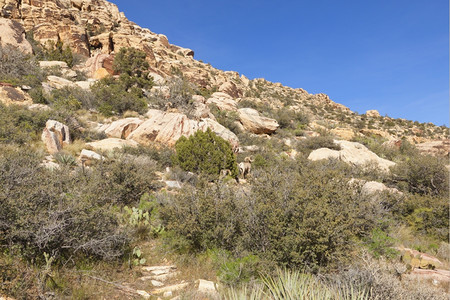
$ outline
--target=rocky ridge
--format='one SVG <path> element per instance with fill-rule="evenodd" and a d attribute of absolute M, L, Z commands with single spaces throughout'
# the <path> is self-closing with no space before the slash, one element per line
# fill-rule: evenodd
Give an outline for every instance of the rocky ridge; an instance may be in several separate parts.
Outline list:
<path fill-rule="evenodd" d="M 215 100 L 207 100 L 219 106 L 230 105 L 230 99 L 236 103 L 244 101 L 269 109 L 279 109 L 283 108 L 307 114 L 312 119 L 328 130 L 338 129 L 347 134 L 341 137 L 347 139 L 356 136 L 382 136 L 388 139 L 407 137 L 410 142 L 419 143 L 445 139 L 447 134 L 445 130 L 430 123 L 420 124 L 405 120 L 381 117 L 377 111 L 371 110 L 361 116 L 343 105 L 333 101 L 325 94 L 310 94 L 302 89 L 295 89 L 261 79 L 251 80 L 244 76 L 232 71 L 222 71 L 195 59 L 193 50 L 171 44 L 165 35 L 155 33 L 128 20 L 116 5 L 104 0 L 61 0 L 57 1 L 43 0 L 0 0 L 0 15 L 2 22 L 0 26 L 11 31 L 6 37 L 2 37 L 2 43 L 19 44 L 24 51 L 29 51 L 30 45 L 24 38 L 25 31 L 33 33 L 34 39 L 44 45 L 60 41 L 71 47 L 73 52 L 84 58 L 86 62 L 76 68 L 86 71 L 90 77 L 98 79 L 113 73 L 112 66 L 115 51 L 123 47 L 134 47 L 146 53 L 151 73 L 157 86 L 153 89 L 164 90 L 164 83 L 173 76 L 182 74 L 184 78 L 206 91 L 220 91 L 223 97 Z M 77 84 L 89 87 L 89 83 Z M 260 109 L 258 113 L 267 113 Z"/>

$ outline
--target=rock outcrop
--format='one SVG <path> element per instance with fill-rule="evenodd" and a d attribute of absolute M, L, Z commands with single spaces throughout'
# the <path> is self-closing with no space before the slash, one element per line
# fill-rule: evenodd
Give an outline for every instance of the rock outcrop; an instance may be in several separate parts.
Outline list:
<path fill-rule="evenodd" d="M 365 111 L 367 112 L 365 113 L 367 117 L 376 118 L 376 117 L 380 117 L 380 115 L 378 111 L 376 110 L 367 110 L 369 111 Z"/>
<path fill-rule="evenodd" d="M 20 89 L 7 85 L 1 85 L 0 83 L 0 102 L 6 105 L 12 105 L 10 104 L 29 106 L 33 104 L 31 97 Z"/>
<path fill-rule="evenodd" d="M 104 131 L 107 136 L 113 138 L 125 139 L 137 128 L 141 125 L 144 121 L 138 118 L 124 118 L 126 119 L 122 119 L 112 122 Z"/>
<path fill-rule="evenodd" d="M 26 40 L 25 35 L 25 29 L 19 21 L 15 20 L 0 18 L 0 34 L 1 32 L 0 41 L 0 46 L 6 46 L 8 45 L 23 52 L 28 54 L 32 53 L 32 48 L 30 43 Z M 1 6 L 1 0 L 0 3 Z"/>
<path fill-rule="evenodd" d="M 216 92 L 211 95 L 211 97 L 205 102 L 209 105 L 214 104 L 212 105 L 216 105 L 219 110 L 228 111 L 237 111 L 237 105 L 236 103 L 230 95 L 222 92 Z"/>
<path fill-rule="evenodd" d="M 275 119 L 268 118 L 260 115 L 255 109 L 249 108 L 242 108 L 238 110 L 238 114 L 240 121 L 245 129 L 253 133 L 258 134 L 270 134 L 274 132 L 278 129 L 279 125 Z"/>
<path fill-rule="evenodd" d="M 352 142 L 339 140 L 335 140 L 335 143 L 341 147 L 341 150 L 334 150 L 326 148 L 322 148 L 312 151 L 308 157 L 308 159 L 313 161 L 332 158 L 341 160 L 345 162 L 359 167 L 363 167 L 367 166 L 371 164 L 375 164 L 379 169 L 385 171 L 389 171 L 390 167 L 395 165 L 395 163 L 391 161 L 381 158 L 361 144 L 356 142 Z"/>
<path fill-rule="evenodd" d="M 69 127 L 57 121 L 53 120 L 48 120 L 42 134 L 42 139 L 49 153 L 53 154 L 62 150 L 64 144 L 70 144 L 71 140 L 70 141 Z"/>
<path fill-rule="evenodd" d="M 178 139 L 182 136 L 189 136 L 200 130 L 206 131 L 208 127 L 219 136 L 230 142 L 233 147 L 237 149 L 239 141 L 236 135 L 218 123 L 213 120 L 206 118 L 199 121 L 189 119 L 186 115 L 179 113 L 169 113 L 156 110 L 150 110 L 146 115 L 150 118 L 145 121 L 136 129 L 128 135 L 127 139 L 130 139 L 142 144 L 146 145 L 154 142 L 169 146 L 173 146 Z"/>

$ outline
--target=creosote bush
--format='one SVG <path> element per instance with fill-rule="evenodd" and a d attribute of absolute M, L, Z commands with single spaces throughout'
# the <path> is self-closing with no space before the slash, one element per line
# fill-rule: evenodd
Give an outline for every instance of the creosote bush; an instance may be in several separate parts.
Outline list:
<path fill-rule="evenodd" d="M 218 179 L 221 170 L 229 170 L 232 177 L 236 177 L 238 173 L 236 158 L 232 150 L 230 143 L 218 136 L 208 128 L 205 133 L 200 130 L 188 138 L 183 136 L 175 143 L 176 154 L 174 160 L 175 163 L 180 166 L 183 170 L 201 174 L 213 179 Z"/>

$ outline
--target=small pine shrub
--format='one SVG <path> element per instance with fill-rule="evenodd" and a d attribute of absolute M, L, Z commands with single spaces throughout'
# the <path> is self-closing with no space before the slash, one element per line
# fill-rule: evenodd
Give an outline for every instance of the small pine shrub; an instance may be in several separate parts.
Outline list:
<path fill-rule="evenodd" d="M 188 138 L 182 136 L 175 144 L 176 153 L 174 162 L 184 170 L 205 175 L 212 179 L 216 179 L 220 174 L 220 170 L 229 169 L 232 177 L 237 177 L 238 173 L 236 158 L 232 150 L 230 143 L 218 136 L 208 128 L 206 132 L 200 130 Z"/>

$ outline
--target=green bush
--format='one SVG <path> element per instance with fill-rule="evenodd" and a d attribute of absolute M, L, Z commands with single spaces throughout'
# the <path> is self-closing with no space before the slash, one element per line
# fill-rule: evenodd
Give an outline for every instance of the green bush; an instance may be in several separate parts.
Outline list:
<path fill-rule="evenodd" d="M 5 143 L 12 143 L 23 144 L 40 139 L 40 136 L 47 120 L 52 117 L 56 117 L 53 113 L 46 111 L 32 111 L 20 106 L 6 106 L 0 103 L 0 142 Z"/>
<path fill-rule="evenodd" d="M 44 74 L 40 68 L 37 61 L 33 56 L 25 54 L 10 46 L 0 46 L 0 81 L 10 83 L 14 85 L 28 85 L 34 88 L 41 86 L 41 82 L 45 80 Z"/>
<path fill-rule="evenodd" d="M 121 79 L 125 77 L 121 77 L 117 80 L 111 77 L 107 77 L 96 82 L 91 88 L 96 100 L 98 110 L 106 116 L 120 115 L 129 110 L 138 112 L 139 113 L 144 113 L 147 108 L 147 100 L 144 96 L 143 90 L 135 86 L 131 87 L 128 87 L 128 83 Z"/>
<path fill-rule="evenodd" d="M 393 176 L 392 180 L 397 183 L 401 187 L 405 187 L 409 192 L 424 195 L 439 195 L 448 197 L 449 189 L 449 174 L 447 169 L 446 169 L 444 160 L 436 157 L 430 156 L 415 155 L 393 167 Z"/>
<path fill-rule="evenodd" d="M 236 162 L 236 158 L 232 150 L 230 143 L 218 136 L 208 128 L 206 132 L 200 130 L 188 138 L 183 136 L 175 143 L 176 154 L 174 160 L 174 162 L 184 170 L 205 175 L 212 179 L 218 179 L 221 170 L 230 170 L 231 176 L 236 178 L 238 175 L 238 171 Z"/>
<path fill-rule="evenodd" d="M 37 153 L 21 149 L 4 148 L 0 153 L 0 249 L 9 249 L 16 254 L 35 261 L 45 253 L 49 254 L 59 262 L 63 262 L 70 257 L 83 256 L 112 260 L 124 255 L 132 234 L 124 227 L 120 225 L 114 205 L 136 205 L 146 192 L 151 192 L 159 187 L 154 174 L 154 163 L 127 157 L 120 157 L 91 166 L 89 169 L 75 168 L 68 169 L 60 158 L 60 169 L 48 170 L 39 165 L 43 157 Z"/>
<path fill-rule="evenodd" d="M 148 68 L 149 66 L 145 59 L 146 53 L 133 48 L 121 48 L 119 52 L 115 57 L 114 62 L 114 70 L 121 74 L 117 80 L 111 77 L 104 78 L 93 85 L 91 89 L 95 97 L 99 111 L 108 117 L 116 114 L 120 115 L 129 110 L 136 111 L 143 114 L 147 108 L 147 100 L 144 94 L 144 89 L 150 89 L 153 85 L 153 80 L 149 76 Z"/>
<path fill-rule="evenodd" d="M 298 267 L 306 267 L 312 270 L 338 265 L 350 257 L 350 251 L 354 246 L 352 241 L 370 233 L 379 216 L 369 216 L 374 213 L 366 201 L 361 201 L 347 186 L 347 181 L 338 170 L 320 168 L 316 165 L 305 165 L 301 167 L 289 161 L 280 161 L 277 165 L 270 164 L 266 169 L 254 170 L 252 186 L 244 192 L 221 183 L 211 185 L 202 183 L 195 188 L 188 188 L 162 204 L 161 216 L 165 226 L 184 238 L 189 244 L 191 249 L 195 251 L 217 248 L 225 249 L 239 255 L 254 254 L 265 260 L 275 262 L 281 266 Z"/>

